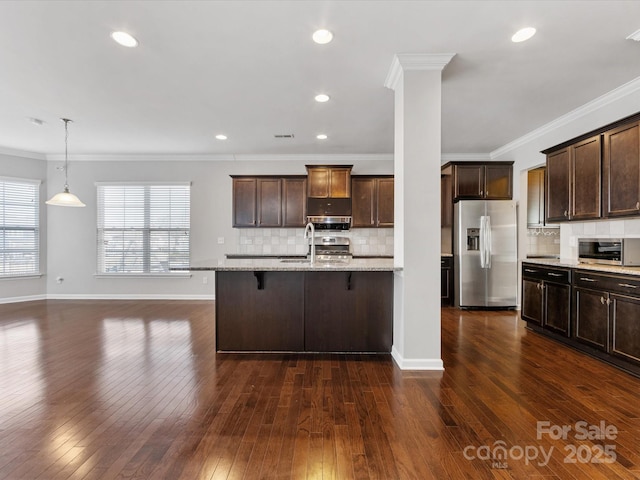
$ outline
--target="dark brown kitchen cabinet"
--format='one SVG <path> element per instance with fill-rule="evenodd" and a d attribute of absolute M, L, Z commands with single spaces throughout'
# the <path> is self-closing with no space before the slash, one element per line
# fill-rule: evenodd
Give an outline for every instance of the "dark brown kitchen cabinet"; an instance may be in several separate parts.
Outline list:
<path fill-rule="evenodd" d="M 390 352 L 392 343 L 393 286 L 393 272 L 342 272 L 306 272 L 305 283 L 305 305 L 304 334 L 306 351 L 329 352 Z"/>
<path fill-rule="evenodd" d="M 600 135 L 596 135 L 547 154 L 546 173 L 547 178 L 546 199 L 547 209 L 546 222 L 594 219 L 601 218 L 601 142 Z"/>
<path fill-rule="evenodd" d="M 351 173 L 352 165 L 307 165 L 308 181 L 308 196 L 312 198 L 350 198 L 351 194 Z"/>
<path fill-rule="evenodd" d="M 449 306 L 453 305 L 454 297 L 454 292 L 453 257 L 447 256 L 441 256 L 441 306 Z"/>
<path fill-rule="evenodd" d="M 608 351 L 609 321 L 609 307 L 606 302 L 610 300 L 606 292 L 580 288 L 574 288 L 575 316 L 575 337 L 579 342 L 584 343 L 593 348 L 604 351 Z"/>
<path fill-rule="evenodd" d="M 304 227 L 306 224 L 307 211 L 306 213 L 307 197 L 307 181 L 305 177 L 285 177 L 282 182 L 283 199 L 282 200 L 282 227 Z"/>
<path fill-rule="evenodd" d="M 304 347 L 304 272 L 285 272 L 217 271 L 216 276 L 216 320 L 223 319 L 225 321 L 216 321 L 216 349 L 223 351 L 302 351 Z"/>
<path fill-rule="evenodd" d="M 352 227 L 368 227 L 372 228 L 383 227 L 393 227 L 394 221 L 394 180 L 392 176 L 375 177 L 365 176 L 353 176 L 351 180 L 352 210 Z"/>
<path fill-rule="evenodd" d="M 545 219 L 545 174 L 546 168 L 542 167 L 531 170 L 527 172 L 527 225 L 529 228 L 556 227 L 560 226 L 556 224 L 548 224 Z"/>
<path fill-rule="evenodd" d="M 611 130 L 604 133 L 604 173 L 603 192 L 606 217 L 614 217 L 640 214 L 640 122 L 636 121 Z"/>
<path fill-rule="evenodd" d="M 522 304 L 521 315 L 524 320 L 568 338 L 570 333 L 571 307 L 571 273 L 569 269 L 543 266 L 536 264 L 522 263 Z"/>
<path fill-rule="evenodd" d="M 261 227 L 265 228 L 286 227 L 303 227 L 306 223 L 306 177 L 300 176 L 285 176 L 281 177 L 261 176 L 250 177 L 246 176 L 233 176 L 233 227 Z"/>
<path fill-rule="evenodd" d="M 508 199 L 512 199 L 513 191 L 513 162 L 450 162 L 441 167 L 446 170 L 449 166 L 453 166 L 453 202 L 464 199 L 487 199 L 491 200 Z"/>

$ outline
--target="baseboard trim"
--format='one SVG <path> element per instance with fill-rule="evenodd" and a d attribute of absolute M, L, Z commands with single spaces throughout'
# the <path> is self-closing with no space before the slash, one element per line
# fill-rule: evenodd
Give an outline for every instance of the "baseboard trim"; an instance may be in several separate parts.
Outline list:
<path fill-rule="evenodd" d="M 47 300 L 47 297 L 44 293 L 39 295 L 33 295 L 16 297 L 12 297 L 0 298 L 0 304 L 18 303 L 23 302 L 43 300 Z"/>
<path fill-rule="evenodd" d="M 196 300 L 215 301 L 215 295 L 197 295 L 155 294 L 47 294 L 35 295 L 15 297 L 0 298 L 0 304 L 4 304 L 43 300 Z"/>
<path fill-rule="evenodd" d="M 395 362 L 401 370 L 412 370 L 435 371 L 443 371 L 444 367 L 442 359 L 405 359 L 394 346 L 392 348 L 391 355 Z"/>

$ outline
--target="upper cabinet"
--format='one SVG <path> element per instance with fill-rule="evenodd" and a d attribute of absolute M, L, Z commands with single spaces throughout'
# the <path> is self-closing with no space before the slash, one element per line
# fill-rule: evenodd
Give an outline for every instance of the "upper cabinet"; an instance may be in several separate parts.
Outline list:
<path fill-rule="evenodd" d="M 580 141 L 547 154 L 546 220 L 549 222 L 558 221 L 596 219 L 601 217 L 601 145 L 600 136 L 598 135 Z"/>
<path fill-rule="evenodd" d="M 351 165 L 307 165 L 308 179 L 308 196 L 311 198 L 351 198 Z"/>
<path fill-rule="evenodd" d="M 636 215 L 640 214 L 640 122 L 636 121 L 611 130 L 604 133 L 604 178 L 603 191 L 605 210 L 605 215 L 609 217 Z"/>
<path fill-rule="evenodd" d="M 352 206 L 352 227 L 367 227 L 371 228 L 382 227 L 393 227 L 394 221 L 394 180 L 393 176 L 353 176 L 351 180 Z"/>
<path fill-rule="evenodd" d="M 485 199 L 489 200 L 512 199 L 513 191 L 513 162 L 450 162 L 443 166 L 443 169 L 452 166 L 453 170 L 453 201 L 468 199 Z"/>
<path fill-rule="evenodd" d="M 306 178 L 298 176 L 292 177 L 277 177 L 259 176 L 253 177 L 233 176 L 233 227 L 303 227 L 306 222 Z"/>

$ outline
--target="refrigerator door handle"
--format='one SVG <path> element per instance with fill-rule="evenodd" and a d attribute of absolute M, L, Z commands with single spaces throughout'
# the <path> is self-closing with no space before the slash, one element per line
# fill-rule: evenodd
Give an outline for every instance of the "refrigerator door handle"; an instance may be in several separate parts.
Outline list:
<path fill-rule="evenodd" d="M 485 226 L 485 233 L 486 237 L 485 244 L 486 251 L 485 256 L 485 262 L 486 268 L 491 268 L 491 258 L 492 254 L 491 241 L 492 240 L 491 235 L 491 217 L 486 215 Z"/>
<path fill-rule="evenodd" d="M 481 216 L 480 219 L 479 247 L 480 257 L 480 267 L 484 269 L 486 266 L 486 234 L 485 236 L 486 228 L 486 216 Z"/>

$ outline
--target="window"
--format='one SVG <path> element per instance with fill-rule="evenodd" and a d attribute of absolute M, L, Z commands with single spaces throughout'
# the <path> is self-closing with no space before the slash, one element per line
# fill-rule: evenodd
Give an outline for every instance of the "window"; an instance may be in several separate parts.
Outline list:
<path fill-rule="evenodd" d="M 40 181 L 0 177 L 0 277 L 7 277 L 39 274 L 39 195 Z"/>
<path fill-rule="evenodd" d="M 190 260 L 189 236 L 190 232 L 190 184 L 97 184 L 97 272 L 108 274 L 145 274 L 168 273 L 174 268 L 188 268 Z"/>

